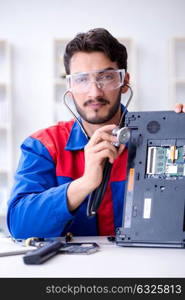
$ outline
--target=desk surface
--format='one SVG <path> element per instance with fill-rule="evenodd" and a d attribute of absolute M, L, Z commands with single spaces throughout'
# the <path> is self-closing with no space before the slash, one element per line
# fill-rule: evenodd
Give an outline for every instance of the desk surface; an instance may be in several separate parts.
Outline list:
<path fill-rule="evenodd" d="M 103 278 L 114 277 L 124 278 L 133 277 L 156 277 L 173 278 L 178 277 L 185 278 L 185 249 L 144 248 L 120 247 L 110 242 L 104 237 L 79 237 L 74 239 L 74 241 L 85 242 L 83 241 L 96 242 L 100 245 L 100 251 L 87 255 L 79 255 L 81 254 L 71 255 L 59 254 L 49 260 L 41 265 L 25 265 L 23 261 L 22 255 L 16 255 L 12 256 L 0 257 L 0 277 L 27 277 L 62 278 L 86 278 L 90 277 L 94 278 L 99 277 Z"/>

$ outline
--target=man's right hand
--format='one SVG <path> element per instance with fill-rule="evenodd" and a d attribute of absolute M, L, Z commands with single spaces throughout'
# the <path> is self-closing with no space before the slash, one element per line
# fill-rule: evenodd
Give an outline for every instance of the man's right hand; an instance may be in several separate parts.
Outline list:
<path fill-rule="evenodd" d="M 105 159 L 108 158 L 110 163 L 113 163 L 116 158 L 122 153 L 125 147 L 124 145 L 120 145 L 117 149 L 112 143 L 117 141 L 116 137 L 112 135 L 112 131 L 117 125 L 106 125 L 96 130 L 90 139 L 88 143 L 84 149 L 85 163 L 85 167 L 83 176 L 78 179 L 74 180 L 69 186 L 67 192 L 69 210 L 72 211 L 76 209 L 84 200 L 88 194 L 89 194 L 98 187 L 101 183 L 103 175 L 103 171 Z"/>
<path fill-rule="evenodd" d="M 117 125 L 106 125 L 96 130 L 90 139 L 84 150 L 85 160 L 85 168 L 83 177 L 87 185 L 91 191 L 98 187 L 101 184 L 105 159 L 108 158 L 109 162 L 113 164 L 114 160 L 119 156 L 124 149 L 124 144 L 117 148 L 112 143 L 117 141 L 116 137 L 112 135 L 112 131 Z"/>

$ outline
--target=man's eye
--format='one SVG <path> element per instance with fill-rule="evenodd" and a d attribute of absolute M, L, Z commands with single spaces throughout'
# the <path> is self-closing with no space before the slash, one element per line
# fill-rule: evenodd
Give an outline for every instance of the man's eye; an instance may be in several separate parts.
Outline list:
<path fill-rule="evenodd" d="M 109 80 L 110 80 L 114 79 L 114 75 L 112 74 L 108 74 L 104 77 Z"/>
<path fill-rule="evenodd" d="M 75 82 L 76 84 L 85 83 L 89 80 L 88 79 L 87 77 L 77 77 L 76 79 L 75 77 Z"/>
<path fill-rule="evenodd" d="M 114 79 L 114 75 L 110 73 L 106 74 L 105 74 L 99 77 L 98 79 L 101 80 L 113 80 Z"/>

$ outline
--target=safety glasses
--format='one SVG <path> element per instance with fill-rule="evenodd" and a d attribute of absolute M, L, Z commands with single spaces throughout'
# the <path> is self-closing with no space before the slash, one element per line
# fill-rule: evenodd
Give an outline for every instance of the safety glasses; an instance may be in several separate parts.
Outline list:
<path fill-rule="evenodd" d="M 89 72 L 85 72 L 67 75 L 66 77 L 67 81 L 67 88 L 72 92 L 79 94 L 85 93 L 89 91 L 91 87 L 92 83 L 96 84 L 97 88 L 104 90 L 110 91 L 111 90 L 117 89 L 123 85 L 124 81 L 125 74 L 125 70 L 123 69 L 109 69 L 107 70 L 93 71 Z"/>

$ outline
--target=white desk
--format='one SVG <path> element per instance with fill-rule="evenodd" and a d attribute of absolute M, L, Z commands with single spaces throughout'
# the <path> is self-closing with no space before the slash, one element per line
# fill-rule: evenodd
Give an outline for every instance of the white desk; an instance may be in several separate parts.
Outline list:
<path fill-rule="evenodd" d="M 99 277 L 117 277 L 121 278 L 136 277 L 156 277 L 173 278 L 178 277 L 185 278 L 185 249 L 173 249 L 151 248 L 124 248 L 111 243 L 104 237 L 84 237 L 82 238 L 75 238 L 74 241 L 92 241 L 97 242 L 100 246 L 100 251 L 89 255 L 65 255 L 59 254 L 49 260 L 41 265 L 25 265 L 22 258 L 22 255 L 9 256 L 5 257 L 0 257 L 0 277 L 17 277 L 34 277 L 55 278 L 53 277 L 64 278 L 85 278 L 90 277 L 94 278 Z"/>

